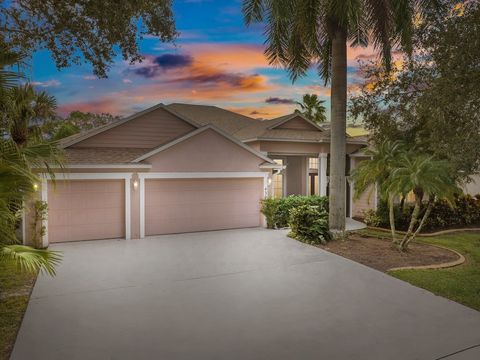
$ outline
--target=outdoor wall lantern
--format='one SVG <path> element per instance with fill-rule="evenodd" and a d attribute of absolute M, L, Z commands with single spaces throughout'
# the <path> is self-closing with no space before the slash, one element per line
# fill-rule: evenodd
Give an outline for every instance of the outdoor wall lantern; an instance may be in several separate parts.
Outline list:
<path fill-rule="evenodd" d="M 136 191 L 138 187 L 138 181 L 136 180 L 133 181 L 133 186 Z"/>

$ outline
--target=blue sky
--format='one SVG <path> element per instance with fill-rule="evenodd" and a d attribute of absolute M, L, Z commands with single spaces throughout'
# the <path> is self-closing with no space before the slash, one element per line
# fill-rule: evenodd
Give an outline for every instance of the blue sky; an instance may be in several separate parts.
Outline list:
<path fill-rule="evenodd" d="M 263 55 L 263 28 L 259 25 L 248 28 L 244 25 L 241 10 L 241 1 L 197 0 L 174 1 L 176 24 L 180 34 L 174 45 L 162 43 L 151 37 L 147 37 L 139 44 L 145 59 L 141 64 L 130 65 L 118 57 L 112 65 L 107 79 L 96 79 L 89 64 L 75 65 L 58 72 L 48 52 L 42 51 L 34 54 L 30 78 L 38 88 L 47 91 L 57 98 L 60 113 L 64 115 L 73 110 L 97 112 L 107 112 L 117 115 L 127 115 L 161 102 L 165 103 L 180 102 L 215 105 L 254 117 L 270 118 L 286 114 L 296 109 L 295 103 L 306 93 L 315 93 L 325 100 L 328 108 L 330 92 L 313 69 L 303 78 L 292 84 L 285 70 L 270 66 Z M 349 81 L 351 85 L 359 80 L 356 71 L 356 60 L 359 55 L 371 56 L 371 49 L 351 49 L 349 53 Z"/>

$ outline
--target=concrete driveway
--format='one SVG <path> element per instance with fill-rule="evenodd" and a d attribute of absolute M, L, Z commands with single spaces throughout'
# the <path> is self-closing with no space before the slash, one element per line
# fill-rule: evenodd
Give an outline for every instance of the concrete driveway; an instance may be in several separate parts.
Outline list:
<path fill-rule="evenodd" d="M 64 251 L 64 260 L 56 278 L 40 277 L 34 289 L 11 359 L 82 359 L 237 360 L 367 359 L 372 360 L 446 359 L 451 360 L 480 359 L 480 313 L 348 260 L 287 238 L 286 232 L 260 229 L 238 230 L 175 235 L 128 241 L 111 240 L 55 245 L 54 249 Z"/>

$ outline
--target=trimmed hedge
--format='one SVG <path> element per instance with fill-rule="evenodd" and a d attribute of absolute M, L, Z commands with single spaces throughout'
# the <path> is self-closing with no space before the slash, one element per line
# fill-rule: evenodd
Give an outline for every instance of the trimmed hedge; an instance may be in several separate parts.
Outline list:
<path fill-rule="evenodd" d="M 291 196 L 280 198 L 269 198 L 261 200 L 261 212 L 266 218 L 268 228 L 283 228 L 287 227 L 290 219 L 290 214 L 291 210 L 303 205 L 318 206 L 320 211 L 324 211 L 328 213 L 328 198 L 316 195 L 308 196 L 291 195 Z"/>
<path fill-rule="evenodd" d="M 473 227 L 480 226 L 480 194 L 473 197 L 469 195 L 460 195 L 455 198 L 454 206 L 452 208 L 445 200 L 440 200 L 435 202 L 429 217 L 424 225 L 423 231 L 434 231 L 451 228 Z M 380 202 L 377 211 L 370 211 L 365 214 L 364 222 L 368 225 L 389 228 L 389 211 L 386 202 Z M 407 231 L 414 204 L 404 204 L 403 208 L 398 204 L 394 206 L 395 222 L 396 228 L 401 231 Z M 420 217 L 422 217 L 426 209 L 426 204 L 421 209 Z"/>

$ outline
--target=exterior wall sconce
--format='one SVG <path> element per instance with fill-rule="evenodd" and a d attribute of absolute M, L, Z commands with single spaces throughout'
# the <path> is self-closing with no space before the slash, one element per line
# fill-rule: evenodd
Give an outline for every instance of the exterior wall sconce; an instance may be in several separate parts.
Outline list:
<path fill-rule="evenodd" d="M 268 182 L 269 187 L 272 183 L 272 179 L 273 178 L 269 177 L 267 182 Z"/>
<path fill-rule="evenodd" d="M 37 183 L 34 183 L 33 186 L 34 191 L 37 191 L 39 187 Z"/>
<path fill-rule="evenodd" d="M 139 181 L 135 180 L 133 182 L 133 187 L 136 191 L 138 187 L 138 182 Z"/>

